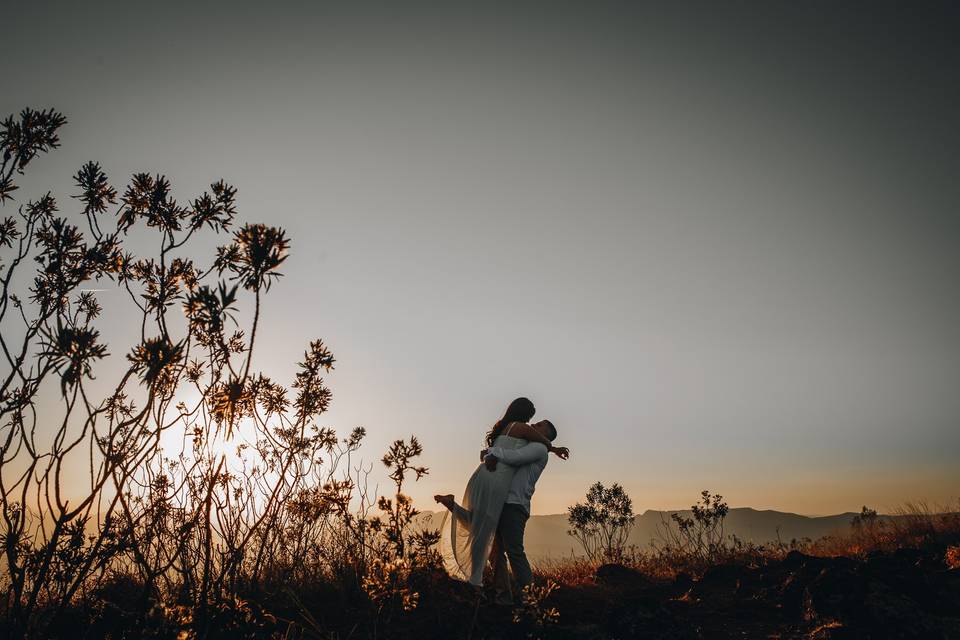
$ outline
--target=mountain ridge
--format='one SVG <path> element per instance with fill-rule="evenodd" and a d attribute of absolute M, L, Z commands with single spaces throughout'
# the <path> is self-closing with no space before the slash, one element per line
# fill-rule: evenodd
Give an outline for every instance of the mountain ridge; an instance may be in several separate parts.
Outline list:
<path fill-rule="evenodd" d="M 760 510 L 749 507 L 731 507 L 724 521 L 724 536 L 735 536 L 745 542 L 760 544 L 781 540 L 786 543 L 807 538 L 813 540 L 847 529 L 857 513 L 850 512 L 821 516 L 809 516 L 770 509 Z M 532 515 L 527 524 L 525 545 L 529 558 L 536 560 L 552 559 L 584 555 L 577 541 L 568 534 L 567 513 Z M 640 548 L 649 548 L 654 542 L 661 541 L 663 528 L 671 524 L 671 515 L 678 514 L 690 517 L 691 509 L 661 510 L 648 509 L 636 516 L 633 527 L 628 538 L 628 545 L 635 545 Z M 442 512 L 422 512 L 417 520 L 431 526 L 437 526 Z M 880 516 L 886 518 L 894 516 Z"/>

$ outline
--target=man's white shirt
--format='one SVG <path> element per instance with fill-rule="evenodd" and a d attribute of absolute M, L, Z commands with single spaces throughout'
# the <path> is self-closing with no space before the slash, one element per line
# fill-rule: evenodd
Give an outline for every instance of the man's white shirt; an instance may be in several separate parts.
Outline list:
<path fill-rule="evenodd" d="M 529 515 L 531 506 L 531 499 L 534 492 L 536 483 L 547 464 L 549 455 L 547 447 L 540 442 L 532 442 L 516 449 L 504 449 L 500 447 L 492 447 L 488 449 L 487 455 L 496 457 L 500 462 L 513 466 L 516 470 L 505 503 L 520 505 Z"/>

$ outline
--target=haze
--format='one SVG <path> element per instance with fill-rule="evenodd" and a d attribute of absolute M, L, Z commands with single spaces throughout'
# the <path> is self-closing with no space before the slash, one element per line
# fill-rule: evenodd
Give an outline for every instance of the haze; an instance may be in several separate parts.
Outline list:
<path fill-rule="evenodd" d="M 21 201 L 53 188 L 67 212 L 73 174 L 86 159 L 99 160 L 118 187 L 135 171 L 165 172 L 184 201 L 221 176 L 239 187 L 239 219 L 283 226 L 293 237 L 292 253 L 268 298 L 257 362 L 271 376 L 288 381 L 309 339 L 322 336 L 337 356 L 333 406 L 324 424 L 369 429 L 366 457 L 375 462 L 391 439 L 419 435 L 431 474 L 410 491 L 424 509 L 435 492 L 461 492 L 475 463 L 483 434 L 515 395 L 528 395 L 574 453 L 569 462 L 551 461 L 534 499 L 534 513 L 560 513 L 596 480 L 623 483 L 638 510 L 686 507 L 707 487 L 736 504 L 813 514 L 896 506 L 907 500 L 955 501 L 960 491 L 960 393 L 960 234 L 957 166 L 960 132 L 958 14 L 955 4 L 837 6 L 833 3 L 762 2 L 729 4 L 544 3 L 537 8 L 491 3 L 288 4 L 50 3 L 36 1 L 7 8 L 2 50 L 5 72 L 0 114 L 53 106 L 69 116 L 60 150 L 38 160 L 17 194 Z M 100 324 L 112 353 L 123 355 L 129 344 L 121 316 Z"/>

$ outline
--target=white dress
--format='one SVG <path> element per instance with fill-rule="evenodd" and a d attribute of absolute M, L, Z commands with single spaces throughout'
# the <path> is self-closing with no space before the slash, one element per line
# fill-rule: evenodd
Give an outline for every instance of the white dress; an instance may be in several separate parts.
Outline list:
<path fill-rule="evenodd" d="M 481 587 L 484 568 L 489 557 L 499 520 L 516 468 L 505 464 L 498 464 L 495 471 L 489 471 L 482 462 L 469 479 L 461 504 L 455 504 L 449 528 L 449 543 L 453 556 L 448 558 L 449 568 L 473 585 Z M 516 449 L 528 444 L 527 440 L 505 435 L 499 435 L 493 445 L 506 449 Z M 441 530 L 445 528 L 447 515 L 445 514 Z M 504 433 L 509 434 L 511 424 Z"/>

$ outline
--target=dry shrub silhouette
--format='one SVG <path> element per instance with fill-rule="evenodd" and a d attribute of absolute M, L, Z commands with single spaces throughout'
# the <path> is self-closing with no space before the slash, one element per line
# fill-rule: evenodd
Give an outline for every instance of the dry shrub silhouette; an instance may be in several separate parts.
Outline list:
<path fill-rule="evenodd" d="M 662 544 L 660 548 L 661 553 L 673 559 L 680 564 L 695 566 L 716 563 L 729 550 L 724 533 L 724 521 L 729 511 L 729 507 L 721 495 L 703 490 L 699 500 L 690 509 L 691 516 L 686 516 L 681 513 L 671 513 L 669 522 L 664 517 L 658 529 Z"/>
<path fill-rule="evenodd" d="M 521 594 L 521 605 L 513 610 L 513 621 L 524 629 L 527 638 L 538 639 L 544 635 L 548 629 L 558 623 L 560 616 L 559 610 L 554 606 L 549 606 L 546 602 L 559 586 L 555 581 L 548 579 L 541 585 L 531 584 L 524 587 Z"/>
<path fill-rule="evenodd" d="M 370 468 L 356 459 L 366 432 L 358 427 L 344 438 L 317 422 L 332 400 L 323 377 L 334 368 L 334 356 L 320 339 L 310 343 L 289 387 L 273 380 L 252 367 L 264 300 L 288 255 L 290 244 L 284 230 L 257 223 L 235 227 L 237 189 L 219 180 L 186 204 L 174 199 L 172 186 L 165 176 L 137 173 L 120 193 L 96 162 L 87 162 L 74 176 L 78 212 L 60 216 L 60 203 L 48 192 L 0 221 L 2 381 L 0 385 L 0 543 L 3 553 L 0 616 L 10 637 L 49 637 L 83 624 L 95 635 L 122 637 L 238 637 L 276 627 L 308 629 L 315 620 L 279 621 L 246 595 L 327 583 L 369 592 L 378 607 L 398 599 L 402 610 L 416 605 L 416 595 L 406 583 L 412 567 L 438 567 L 437 532 L 412 530 L 416 511 L 402 489 L 406 479 L 420 479 L 428 470 L 413 463 L 423 450 L 416 439 L 395 442 L 383 460 L 396 486 L 393 497 L 379 499 L 366 489 Z M 15 180 L 38 156 L 57 147 L 65 119 L 59 112 L 26 110 L 3 121 L 1 133 L 0 198 L 8 208 L 14 201 Z M 106 323 L 136 328 L 136 339 L 127 347 L 107 346 L 98 327 Z M 226 240 L 206 262 L 197 257 L 196 239 L 205 234 Z M 111 317 L 103 318 L 98 292 L 108 290 Z M 138 256 L 129 249 L 133 236 L 153 252 Z M 389 589 L 369 586 L 390 573 Z"/>
<path fill-rule="evenodd" d="M 541 576 L 567 585 L 589 583 L 594 579 L 599 566 L 608 563 L 622 564 L 656 579 L 672 579 L 681 573 L 700 574 L 713 565 L 732 562 L 748 563 L 760 559 L 782 558 L 791 550 L 808 549 L 810 540 L 772 541 L 760 545 L 725 533 L 723 523 L 730 509 L 721 495 L 704 490 L 687 515 L 683 512 L 661 514 L 661 521 L 657 528 L 658 538 L 645 548 L 626 543 L 635 518 L 631 500 L 620 485 L 615 483 L 609 489 L 597 481 L 588 491 L 586 502 L 568 507 L 569 534 L 579 541 L 586 557 L 549 560 L 541 562 Z"/>
<path fill-rule="evenodd" d="M 576 504 L 568 508 L 569 535 L 577 539 L 589 559 L 595 561 L 618 562 L 623 559 L 627 539 L 635 519 L 630 498 L 620 484 L 615 483 L 607 489 L 601 482 L 597 482 L 588 489 L 585 502 Z"/>

